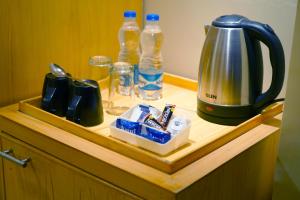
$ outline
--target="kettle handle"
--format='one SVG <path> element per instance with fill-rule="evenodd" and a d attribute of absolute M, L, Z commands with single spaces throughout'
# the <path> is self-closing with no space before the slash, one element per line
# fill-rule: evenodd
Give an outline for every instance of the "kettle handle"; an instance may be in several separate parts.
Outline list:
<path fill-rule="evenodd" d="M 285 61 L 283 48 L 281 43 L 279 39 L 272 29 L 269 25 L 253 21 L 248 20 L 244 20 L 241 22 L 243 28 L 249 33 L 250 37 L 253 37 L 264 43 L 269 49 L 270 60 L 272 68 L 272 79 L 271 84 L 269 88 L 266 92 L 261 94 L 257 98 L 256 96 L 254 107 L 257 109 L 259 109 L 266 105 L 276 98 L 280 92 L 283 85 L 285 70 Z"/>

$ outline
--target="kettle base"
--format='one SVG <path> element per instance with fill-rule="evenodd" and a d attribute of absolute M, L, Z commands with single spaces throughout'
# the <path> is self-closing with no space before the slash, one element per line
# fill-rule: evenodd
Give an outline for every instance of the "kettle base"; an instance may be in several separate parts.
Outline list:
<path fill-rule="evenodd" d="M 242 106 L 221 106 L 204 102 L 198 99 L 197 113 L 199 117 L 200 117 L 210 122 L 225 125 L 237 125 L 243 122 L 256 115 L 257 113 L 254 109 L 252 105 Z"/>
<path fill-rule="evenodd" d="M 225 118 L 209 115 L 203 112 L 199 111 L 197 112 L 198 116 L 207 121 L 218 124 L 225 125 L 234 126 L 239 124 L 249 119 L 250 118 Z"/>

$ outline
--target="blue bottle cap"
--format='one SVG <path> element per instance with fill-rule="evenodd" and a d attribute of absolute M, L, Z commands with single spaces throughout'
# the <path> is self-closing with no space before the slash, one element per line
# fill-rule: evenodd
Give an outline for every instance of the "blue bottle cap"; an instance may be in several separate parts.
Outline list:
<path fill-rule="evenodd" d="M 131 18 L 135 18 L 136 16 L 136 12 L 134 11 L 125 11 L 124 13 L 124 17 Z"/>
<path fill-rule="evenodd" d="M 157 14 L 151 13 L 153 14 L 149 14 L 146 16 L 146 20 L 149 21 L 159 21 L 159 15 Z"/>

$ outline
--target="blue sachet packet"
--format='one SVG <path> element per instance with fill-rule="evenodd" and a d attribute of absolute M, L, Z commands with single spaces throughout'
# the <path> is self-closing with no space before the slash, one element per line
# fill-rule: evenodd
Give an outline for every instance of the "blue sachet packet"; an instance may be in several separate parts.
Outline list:
<path fill-rule="evenodd" d="M 135 122 L 120 118 L 119 117 L 116 121 L 116 127 L 118 128 L 134 134 L 140 135 L 141 131 L 141 127 L 142 128 L 140 123 L 139 122 Z"/>
<path fill-rule="evenodd" d="M 163 144 L 167 143 L 171 138 L 171 137 L 170 133 L 169 133 L 165 131 L 158 130 L 150 127 L 145 127 L 146 131 L 146 134 L 142 134 L 142 136 L 147 138 L 153 141 Z"/>

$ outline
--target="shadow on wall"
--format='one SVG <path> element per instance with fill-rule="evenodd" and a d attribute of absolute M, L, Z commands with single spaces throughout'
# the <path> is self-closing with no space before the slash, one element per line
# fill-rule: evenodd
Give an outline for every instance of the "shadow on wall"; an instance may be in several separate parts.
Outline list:
<path fill-rule="evenodd" d="M 279 159 L 277 159 L 275 174 L 274 179 L 273 191 L 273 195 L 272 199 L 275 200 L 285 200 L 300 199 L 300 191 L 297 187 L 293 181 L 293 179 L 291 178 Z"/>

